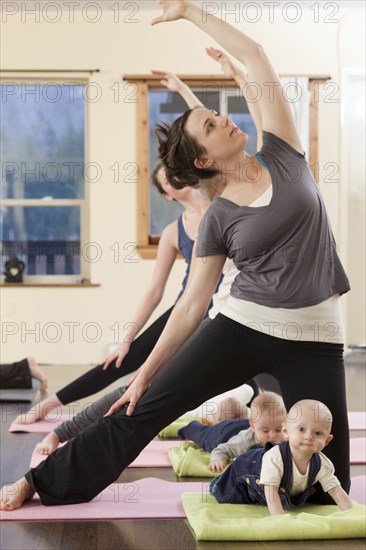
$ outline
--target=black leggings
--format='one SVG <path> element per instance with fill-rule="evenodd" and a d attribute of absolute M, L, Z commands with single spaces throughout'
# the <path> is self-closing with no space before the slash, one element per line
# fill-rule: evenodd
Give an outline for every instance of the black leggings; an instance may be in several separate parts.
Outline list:
<path fill-rule="evenodd" d="M 27 359 L 23 359 L 23 360 L 9 364 L 0 364 L 0 385 L 1 389 L 28 389 L 32 388 L 32 379 L 30 371 L 29 364 Z"/>
<path fill-rule="evenodd" d="M 161 316 L 132 343 L 129 351 L 118 370 L 115 366 L 116 360 L 111 363 L 106 371 L 103 370 L 103 363 L 95 367 L 66 386 L 55 394 L 63 405 L 65 405 L 83 398 L 94 394 L 108 386 L 120 378 L 137 370 L 146 360 L 155 346 L 169 318 L 174 306 L 173 306 Z M 253 379 L 247 382 L 254 389 L 254 394 L 252 400 L 258 393 L 258 386 Z M 208 318 L 205 322 L 209 322 Z"/>
<path fill-rule="evenodd" d="M 311 398 L 324 402 L 332 411 L 334 440 L 323 450 L 334 464 L 336 474 L 345 490 L 349 491 L 349 437 L 345 390 L 345 381 L 343 361 L 343 345 L 314 342 L 304 342 L 279 339 L 248 328 L 220 314 L 211 322 L 203 325 L 201 330 L 193 335 L 188 344 L 163 368 L 139 402 L 132 416 L 126 417 L 126 406 L 111 417 L 105 417 L 60 449 L 56 451 L 36 468 L 30 470 L 26 475 L 27 480 L 38 493 L 44 505 L 79 503 L 89 501 L 115 480 L 159 431 L 187 410 L 192 409 L 211 397 L 238 386 L 262 371 L 272 375 L 279 381 L 287 410 L 300 399 Z M 330 498 L 318 488 L 315 495 L 318 502 L 331 502 Z"/>
<path fill-rule="evenodd" d="M 56 393 L 57 397 L 63 405 L 65 405 L 96 393 L 108 386 L 120 378 L 135 371 L 144 363 L 154 347 L 164 328 L 173 309 L 173 306 L 161 316 L 132 343 L 129 352 L 124 359 L 119 369 L 115 368 L 116 359 L 111 363 L 106 371 L 102 370 L 104 362 L 92 369 Z"/>

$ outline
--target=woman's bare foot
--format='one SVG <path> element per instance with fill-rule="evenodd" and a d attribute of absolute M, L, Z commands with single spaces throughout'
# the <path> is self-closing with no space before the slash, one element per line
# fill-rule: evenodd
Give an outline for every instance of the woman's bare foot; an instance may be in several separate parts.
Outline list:
<path fill-rule="evenodd" d="M 12 511 L 18 508 L 20 508 L 25 500 L 30 500 L 33 496 L 35 492 L 29 484 L 25 478 L 22 478 L 10 486 L 6 486 L 1 489 L 0 506 L 0 510 L 7 511 Z"/>
<path fill-rule="evenodd" d="M 36 446 L 36 452 L 43 455 L 48 455 L 52 453 L 58 446 L 59 442 L 59 438 L 56 433 L 57 432 L 52 431 L 39 443 Z"/>
<path fill-rule="evenodd" d="M 39 420 L 43 420 L 51 410 L 55 408 L 63 405 L 55 394 L 37 404 L 36 404 L 26 413 L 22 414 L 16 418 L 16 423 L 23 424 L 28 424 L 33 423 Z"/>
<path fill-rule="evenodd" d="M 41 391 L 45 391 L 46 390 L 48 385 L 48 381 L 46 377 L 38 365 L 34 357 L 27 357 L 27 359 L 30 371 L 32 377 L 40 381 L 41 381 L 41 385 L 40 389 Z"/>

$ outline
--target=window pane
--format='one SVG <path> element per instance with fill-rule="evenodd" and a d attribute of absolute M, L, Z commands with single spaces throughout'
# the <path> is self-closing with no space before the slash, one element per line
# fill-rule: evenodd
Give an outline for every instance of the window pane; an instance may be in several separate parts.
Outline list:
<path fill-rule="evenodd" d="M 187 110 L 186 104 L 178 93 L 161 90 L 151 90 L 149 93 L 149 141 L 150 145 L 149 158 L 149 165 L 150 175 L 158 164 L 158 142 L 154 134 L 153 130 L 156 125 L 162 122 L 172 122 Z M 163 199 L 155 189 L 150 186 L 150 236 L 160 236 L 164 227 L 176 219 L 182 211 L 181 206 L 177 203 Z M 194 90 L 196 94 L 206 107 L 212 109 L 219 110 L 220 104 L 220 96 L 218 91 L 204 91 Z"/>
<path fill-rule="evenodd" d="M 85 109 L 84 86 L 76 85 L 17 83 L 6 83 L 1 85 L 1 120 L 0 124 L 1 140 L 1 194 L 3 198 L 41 198 L 45 197 L 62 198 L 84 198 L 83 170 L 84 166 L 84 143 Z"/>
<path fill-rule="evenodd" d="M 248 134 L 249 138 L 249 141 L 245 149 L 248 154 L 253 155 L 257 152 L 257 131 L 245 100 L 243 96 L 239 95 L 237 91 L 234 96 L 228 98 L 228 116 L 241 130 Z"/>
<path fill-rule="evenodd" d="M 26 264 L 25 275 L 55 275 L 80 274 L 80 207 L 25 207 L 21 206 L 7 207 L 2 206 L 1 211 L 1 235 L 2 241 L 1 268 L 3 272 L 6 261 L 14 254 Z"/>

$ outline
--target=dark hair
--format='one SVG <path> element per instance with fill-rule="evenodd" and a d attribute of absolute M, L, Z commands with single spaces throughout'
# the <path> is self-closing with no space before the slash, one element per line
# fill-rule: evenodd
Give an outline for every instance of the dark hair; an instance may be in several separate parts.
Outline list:
<path fill-rule="evenodd" d="M 165 195 L 166 193 L 163 188 L 158 178 L 159 171 L 163 168 L 165 167 L 161 161 L 156 167 L 152 173 L 151 175 L 151 179 L 152 183 L 161 195 Z"/>
<path fill-rule="evenodd" d="M 167 123 L 163 123 L 154 127 L 154 132 L 159 142 L 159 156 L 165 168 L 168 182 L 176 189 L 181 189 L 187 186 L 198 187 L 201 181 L 207 179 L 217 176 L 220 172 L 216 169 L 200 169 L 195 166 L 194 162 L 197 158 L 206 153 L 205 148 L 199 144 L 195 138 L 191 136 L 186 132 L 184 127 L 187 120 L 193 109 L 189 109 L 171 124 Z"/>

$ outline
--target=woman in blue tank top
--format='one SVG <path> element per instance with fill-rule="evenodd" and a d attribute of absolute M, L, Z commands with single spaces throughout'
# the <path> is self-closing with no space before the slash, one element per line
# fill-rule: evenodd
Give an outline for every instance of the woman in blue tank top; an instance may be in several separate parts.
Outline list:
<path fill-rule="evenodd" d="M 149 286 L 142 296 L 133 319 L 129 323 L 129 331 L 124 340 L 105 362 L 98 365 L 33 407 L 26 413 L 17 418 L 18 423 L 32 423 L 45 417 L 53 408 L 66 405 L 97 393 L 122 377 L 135 371 L 146 359 L 155 345 L 171 313 L 173 306 L 166 311 L 143 332 L 143 328 L 161 301 L 163 293 L 177 255 L 181 253 L 187 265 L 181 288 L 175 302 L 181 297 L 187 283 L 194 241 L 202 217 L 212 200 L 196 190 L 178 192 L 168 184 L 162 168 L 158 166 L 152 175 L 152 183 L 167 201 L 176 200 L 186 209 L 178 219 L 165 227 L 160 239 L 154 272 Z M 200 105 L 200 101 L 182 81 L 172 73 L 161 73 L 153 71 L 163 77 L 162 84 L 172 91 L 178 92 L 189 107 Z"/>

